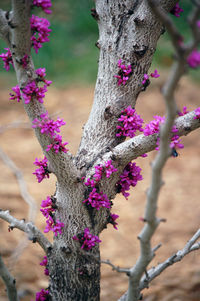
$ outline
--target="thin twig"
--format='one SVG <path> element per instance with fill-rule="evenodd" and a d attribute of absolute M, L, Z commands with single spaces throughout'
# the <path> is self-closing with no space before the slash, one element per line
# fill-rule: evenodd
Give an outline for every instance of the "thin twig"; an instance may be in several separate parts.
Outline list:
<path fill-rule="evenodd" d="M 129 268 L 121 268 L 118 266 L 116 266 L 109 261 L 111 260 L 101 260 L 101 263 L 106 264 L 112 267 L 112 270 L 114 270 L 121 273 L 125 273 L 128 274 L 129 272 Z"/>
<path fill-rule="evenodd" d="M 2 259 L 1 255 L 0 257 L 0 275 L 4 282 L 6 286 L 7 292 L 8 297 L 9 301 L 19 301 L 19 299 L 17 295 L 17 292 L 15 284 L 15 280 L 8 270 Z"/>
<path fill-rule="evenodd" d="M 29 209 L 28 220 L 30 221 L 34 221 L 36 216 L 36 210 L 37 208 L 35 200 L 33 198 L 28 192 L 27 186 L 25 181 L 23 175 L 22 171 L 18 168 L 8 155 L 0 148 L 0 157 L 7 166 L 8 166 L 15 176 L 18 182 L 20 190 L 21 195 L 25 202 L 29 205 Z"/>

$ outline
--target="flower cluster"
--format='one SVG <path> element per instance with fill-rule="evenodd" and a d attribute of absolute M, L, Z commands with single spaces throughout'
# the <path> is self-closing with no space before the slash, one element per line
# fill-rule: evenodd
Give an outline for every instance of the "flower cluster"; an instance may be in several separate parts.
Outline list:
<path fill-rule="evenodd" d="M 148 84 L 149 83 L 150 83 L 149 79 L 149 75 L 147 74 L 144 74 L 143 80 L 142 83 L 144 86 Z M 153 73 L 150 74 L 150 75 L 152 78 L 156 78 L 160 77 L 160 73 L 159 75 L 157 69 L 155 69 Z"/>
<path fill-rule="evenodd" d="M 51 29 L 49 29 L 50 23 L 47 19 L 38 17 L 39 16 L 32 15 L 31 19 L 30 20 L 31 29 L 33 33 L 33 34 L 31 37 L 31 41 L 36 53 L 38 53 L 38 51 L 42 46 L 43 43 L 48 42 L 49 42 L 49 34 L 51 31 Z"/>
<path fill-rule="evenodd" d="M 38 68 L 40 69 L 36 69 L 35 71 L 38 76 L 38 79 L 36 80 L 44 82 L 47 86 L 51 86 L 49 85 L 53 82 L 45 79 L 46 75 L 46 69 L 44 68 Z"/>
<path fill-rule="evenodd" d="M 200 108 L 199 106 L 196 110 L 195 108 L 195 114 L 194 119 L 200 119 Z"/>
<path fill-rule="evenodd" d="M 110 214 L 108 218 L 108 223 L 111 223 L 116 230 L 118 230 L 117 226 L 118 224 L 116 221 L 117 218 L 118 220 L 119 216 L 119 215 L 114 214 Z"/>
<path fill-rule="evenodd" d="M 9 48 L 3 48 L 8 52 L 0 54 L 0 57 L 2 58 L 4 65 L 4 69 L 5 67 L 6 71 L 9 71 L 10 67 L 10 65 L 13 65 L 12 55 Z"/>
<path fill-rule="evenodd" d="M 122 62 L 121 58 L 118 62 L 118 68 L 120 69 L 118 73 L 118 75 L 114 75 L 114 77 L 118 79 L 118 86 L 122 85 L 121 84 L 125 85 L 129 78 L 132 73 L 132 67 L 130 63 L 128 66 L 124 66 L 126 65 L 122 64 Z"/>
<path fill-rule="evenodd" d="M 111 178 L 109 177 L 113 174 L 111 173 L 117 172 L 117 170 L 112 164 L 112 160 L 109 160 L 105 162 L 105 166 L 106 178 Z"/>
<path fill-rule="evenodd" d="M 180 17 L 180 13 L 184 11 L 179 5 L 178 1 L 175 6 L 174 6 L 170 12 L 172 14 L 177 17 Z"/>
<path fill-rule="evenodd" d="M 95 188 L 93 188 L 89 195 L 89 197 L 82 202 L 85 203 L 98 210 L 101 208 L 101 207 L 110 209 L 111 207 L 111 203 L 106 194 L 103 194 L 103 192 L 97 192 L 97 189 Z"/>
<path fill-rule="evenodd" d="M 44 301 L 48 300 L 49 295 L 49 291 L 47 290 L 42 289 L 41 291 L 36 293 L 36 297 L 35 301 Z"/>
<path fill-rule="evenodd" d="M 48 136 L 52 139 L 52 143 L 49 145 L 47 145 L 47 147 L 46 151 L 48 151 L 52 149 L 56 152 L 55 153 L 61 152 L 61 151 L 65 153 L 69 150 L 64 147 L 69 143 L 67 142 L 62 143 L 62 137 L 63 136 L 56 134 L 60 132 L 60 127 L 66 124 L 63 120 L 64 119 L 57 118 L 57 120 L 55 121 L 50 118 L 48 114 L 48 112 L 45 113 L 40 115 L 40 119 L 36 118 L 33 120 L 32 125 L 33 128 L 40 128 L 42 134 L 46 134 Z"/>
<path fill-rule="evenodd" d="M 130 137 L 130 138 L 134 137 L 137 130 L 142 131 L 143 131 L 142 129 L 143 119 L 137 114 L 135 109 L 134 109 L 130 106 L 129 106 L 120 113 L 122 114 L 118 120 L 118 121 L 122 123 L 121 125 L 117 125 L 117 129 L 118 131 L 116 135 L 118 137 L 123 136 Z"/>
<path fill-rule="evenodd" d="M 47 267 L 48 262 L 47 257 L 48 256 L 44 256 L 43 260 L 42 261 L 41 263 L 40 261 L 40 265 L 45 267 L 44 274 L 47 276 L 49 276 L 49 271 Z"/>
<path fill-rule="evenodd" d="M 60 222 L 59 220 L 55 220 L 55 218 L 54 213 L 57 208 L 56 201 L 57 200 L 53 197 L 51 197 L 47 196 L 47 199 L 42 201 L 41 205 L 42 209 L 40 209 L 40 210 L 45 218 L 46 218 L 46 226 L 44 230 L 44 233 L 48 233 L 50 230 L 54 232 L 55 236 L 56 236 L 59 234 L 57 233 L 62 234 L 62 228 L 64 227 L 64 223 Z"/>
<path fill-rule="evenodd" d="M 141 168 L 134 163 L 135 162 L 131 162 L 127 164 L 122 173 L 120 176 L 120 180 L 118 181 L 116 185 L 117 187 L 117 191 L 122 193 L 125 198 L 127 199 L 130 194 L 126 191 L 129 191 L 131 186 L 134 187 L 137 185 L 137 182 L 142 180 L 143 178 L 141 174 Z"/>
<path fill-rule="evenodd" d="M 17 100 L 17 102 L 20 102 L 21 98 L 21 94 L 20 90 L 19 85 L 14 86 L 16 87 L 12 87 L 12 92 L 13 90 L 14 94 L 13 93 L 9 93 L 10 97 L 9 99 L 12 100 Z"/>
<path fill-rule="evenodd" d="M 81 244 L 81 248 L 87 251 L 92 249 L 96 244 L 96 243 L 100 243 L 101 241 L 98 236 L 96 236 L 90 233 L 90 232 L 89 228 L 85 228 L 84 231 L 85 232 L 81 235 L 80 233 L 77 238 L 77 236 L 72 236 L 73 240 L 79 241 L 82 245 Z"/>
<path fill-rule="evenodd" d="M 33 164 L 34 164 L 40 168 L 37 168 L 33 174 L 37 176 L 36 177 L 38 181 L 39 184 L 44 178 L 49 178 L 49 175 L 50 171 L 48 169 L 48 161 L 46 157 L 44 155 L 44 159 L 40 159 L 36 158 Z"/>
<path fill-rule="evenodd" d="M 187 114 L 188 113 L 190 112 L 188 111 L 186 106 L 184 106 L 182 112 L 180 110 L 178 113 L 179 116 L 183 116 Z"/>
<path fill-rule="evenodd" d="M 187 58 L 187 62 L 190 67 L 193 68 L 198 68 L 200 65 L 200 53 L 199 51 L 195 49 L 196 50 L 193 50 Z"/>
<path fill-rule="evenodd" d="M 52 6 L 51 1 L 52 0 L 33 0 L 33 5 L 39 7 L 41 7 L 43 11 L 47 14 L 51 14 L 52 12 L 49 8 Z"/>

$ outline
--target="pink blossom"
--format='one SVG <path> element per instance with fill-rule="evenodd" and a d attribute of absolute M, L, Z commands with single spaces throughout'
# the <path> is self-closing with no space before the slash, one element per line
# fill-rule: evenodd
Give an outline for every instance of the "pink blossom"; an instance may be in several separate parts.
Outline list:
<path fill-rule="evenodd" d="M 149 79 L 149 75 L 148 74 L 144 74 L 143 80 L 142 83 L 144 86 Z"/>
<path fill-rule="evenodd" d="M 95 174 L 93 176 L 95 181 L 98 182 L 102 179 L 103 169 L 103 165 L 99 164 L 100 165 L 96 165 L 95 168 Z"/>
<path fill-rule="evenodd" d="M 49 34 L 51 31 L 51 29 L 47 28 L 50 26 L 50 22 L 47 19 L 38 17 L 39 16 L 32 15 L 31 19 L 30 20 L 31 29 L 33 32 L 33 36 L 32 34 L 31 41 L 34 49 L 37 54 L 40 47 L 41 48 L 43 43 L 48 42 L 49 42 Z"/>
<path fill-rule="evenodd" d="M 180 143 L 181 141 L 179 136 L 178 135 L 174 135 L 171 139 L 170 148 L 173 148 L 171 149 L 176 148 L 180 148 L 178 149 L 183 148 L 184 148 L 184 145 Z"/>
<path fill-rule="evenodd" d="M 84 183 L 86 186 L 95 187 L 96 184 L 94 180 L 89 178 L 88 178 L 86 182 Z"/>
<path fill-rule="evenodd" d="M 106 194 L 103 194 L 103 192 L 100 192 L 98 193 L 96 188 L 93 188 L 89 195 L 89 197 L 82 202 L 85 203 L 98 210 L 101 208 L 111 208 L 111 203 Z"/>
<path fill-rule="evenodd" d="M 46 221 L 46 226 L 44 230 L 44 233 L 48 233 L 49 231 L 53 231 L 56 237 L 57 235 L 58 237 L 58 233 L 61 234 L 62 234 L 62 228 L 64 227 L 64 223 L 63 223 L 58 220 L 57 219 L 55 223 L 54 220 L 52 216 L 49 216 Z"/>
<path fill-rule="evenodd" d="M 200 119 L 200 108 L 199 106 L 196 110 L 195 108 L 195 114 L 194 119 Z"/>
<path fill-rule="evenodd" d="M 127 66 L 126 67 L 123 63 L 122 65 L 122 61 L 121 58 L 118 62 L 118 68 L 120 69 L 118 73 L 118 75 L 114 75 L 114 77 L 118 79 L 118 86 L 122 85 L 121 84 L 125 85 L 129 78 L 132 72 L 132 66 L 130 64 Z"/>
<path fill-rule="evenodd" d="M 37 119 L 37 118 L 33 120 L 32 125 L 33 128 L 40 128 L 42 134 L 45 134 L 53 138 L 57 135 L 55 134 L 60 132 L 60 127 L 66 124 L 63 120 L 58 117 L 56 121 L 52 120 L 49 116 L 48 112 L 44 112 L 46 113 L 40 115 L 40 119 Z"/>
<path fill-rule="evenodd" d="M 92 249 L 96 244 L 96 243 L 100 243 L 101 241 L 98 236 L 96 236 L 90 233 L 90 232 L 89 228 L 85 228 L 84 231 L 85 232 L 81 235 L 80 233 L 77 238 L 77 236 L 73 236 L 72 239 L 78 241 L 82 244 L 81 247 L 81 249 L 83 249 L 87 251 Z"/>
<path fill-rule="evenodd" d="M 9 99 L 12 100 L 17 100 L 17 102 L 20 102 L 21 98 L 21 94 L 20 90 L 19 85 L 14 86 L 16 87 L 12 87 L 12 89 L 15 94 L 11 93 L 9 93 L 10 97 Z"/>
<path fill-rule="evenodd" d="M 36 297 L 35 301 L 44 301 L 48 300 L 49 292 L 50 291 L 42 289 L 41 291 L 36 293 Z"/>
<path fill-rule="evenodd" d="M 39 167 L 38 170 L 37 168 L 33 174 L 35 174 L 37 178 L 39 184 L 44 178 L 49 178 L 49 173 L 50 173 L 48 169 L 48 161 L 46 157 L 44 155 L 44 159 L 40 159 L 36 158 L 34 164 L 35 165 Z"/>
<path fill-rule="evenodd" d="M 33 82 L 29 82 L 22 90 L 22 95 L 24 99 L 24 103 L 27 104 L 31 101 L 33 97 L 37 99 L 40 103 L 43 103 L 43 99 L 45 96 L 45 92 L 47 92 L 47 85 L 45 85 L 42 87 L 38 87 L 35 82 L 36 81 L 31 81 Z"/>
<path fill-rule="evenodd" d="M 184 11 L 179 5 L 179 3 L 177 2 L 170 12 L 172 14 L 177 17 L 180 17 L 180 13 Z"/>
<path fill-rule="evenodd" d="M 106 173 L 106 177 L 108 178 L 113 174 L 111 173 L 117 172 L 117 170 L 112 164 L 112 160 L 107 160 L 109 161 L 106 161 L 105 165 Z"/>
<path fill-rule="evenodd" d="M 142 180 L 143 178 L 141 174 L 141 168 L 134 163 L 135 162 L 131 162 L 127 164 L 127 165 L 124 169 L 121 175 L 120 174 L 120 179 L 116 185 L 117 189 L 117 191 L 122 193 L 126 199 L 127 199 L 130 194 L 126 191 L 129 191 L 131 186 L 134 187 L 137 185 L 137 182 Z"/>
<path fill-rule="evenodd" d="M 157 69 L 155 69 L 153 73 L 150 74 L 151 77 L 156 78 L 160 77 L 160 73 L 159 75 Z"/>
<path fill-rule="evenodd" d="M 42 261 L 41 263 L 40 261 L 40 265 L 45 267 L 44 274 L 47 276 L 49 276 L 49 271 L 47 267 L 48 262 L 47 257 L 48 256 L 44 256 L 43 260 Z"/>
<path fill-rule="evenodd" d="M 53 139 L 53 144 L 52 142 L 49 146 L 48 144 L 46 149 L 47 153 L 49 151 L 52 149 L 54 150 L 56 154 L 59 152 L 63 152 L 65 153 L 69 150 L 65 148 L 65 145 L 69 144 L 67 143 L 69 142 L 64 142 L 63 144 L 62 140 L 62 136 L 60 135 L 56 135 Z"/>
<path fill-rule="evenodd" d="M 178 113 L 179 116 L 183 116 L 188 113 L 189 113 L 189 112 L 186 106 L 184 106 L 182 112 L 180 110 Z"/>
<path fill-rule="evenodd" d="M 41 81 L 43 81 L 47 86 L 51 86 L 49 85 L 53 82 L 45 79 L 46 75 L 46 69 L 44 68 L 38 68 L 40 69 L 36 69 L 35 71 L 38 76 L 38 80 Z"/>
<path fill-rule="evenodd" d="M 131 108 L 131 106 L 129 106 L 121 112 L 122 114 L 118 120 L 120 123 L 121 121 L 121 125 L 117 125 L 118 132 L 117 132 L 116 136 L 118 137 L 123 136 L 130 137 L 130 138 L 134 137 L 137 130 L 141 131 L 140 132 L 144 131 L 142 129 L 143 119 L 137 114 L 135 109 Z"/>
<path fill-rule="evenodd" d="M 147 136 L 151 135 L 155 133 L 159 133 L 160 129 L 160 124 L 164 123 L 165 118 L 157 115 L 153 116 L 154 120 L 150 121 L 150 123 L 145 125 L 145 127 L 143 131 L 145 136 Z"/>
<path fill-rule="evenodd" d="M 0 54 L 0 56 L 2 59 L 4 63 L 4 68 L 7 70 L 5 71 L 9 71 L 10 67 L 10 64 L 13 65 L 12 55 L 9 48 L 3 48 L 8 52 Z"/>
<path fill-rule="evenodd" d="M 49 9 L 52 5 L 51 0 L 33 0 L 33 5 L 39 7 L 41 7 L 43 11 L 47 14 L 51 14 L 53 12 Z"/>
<path fill-rule="evenodd" d="M 195 49 L 195 50 L 192 51 L 188 57 L 187 60 L 188 65 L 192 68 L 196 68 L 200 66 L 200 53 L 199 51 Z"/>
<path fill-rule="evenodd" d="M 21 65 L 22 63 L 23 68 L 26 68 L 29 62 L 29 57 L 26 53 L 21 60 Z"/>
<path fill-rule="evenodd" d="M 117 226 L 118 224 L 116 221 L 117 218 L 118 220 L 119 216 L 119 215 L 114 214 L 110 214 L 108 218 L 108 223 L 111 223 L 116 230 L 118 230 Z"/>

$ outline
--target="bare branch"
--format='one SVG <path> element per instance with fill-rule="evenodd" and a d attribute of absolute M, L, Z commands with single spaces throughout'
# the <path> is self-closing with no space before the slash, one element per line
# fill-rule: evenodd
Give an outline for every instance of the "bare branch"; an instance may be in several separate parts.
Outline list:
<path fill-rule="evenodd" d="M 101 263 L 106 264 L 112 267 L 112 270 L 114 270 L 120 273 L 124 273 L 128 274 L 129 273 L 129 269 L 127 268 L 121 268 L 118 266 L 116 266 L 109 261 L 111 260 L 101 260 Z"/>
<path fill-rule="evenodd" d="M 10 224 L 9 229 L 12 230 L 15 228 L 16 228 L 28 234 L 28 238 L 34 242 L 38 242 L 38 243 L 43 249 L 46 253 L 51 247 L 51 243 L 48 240 L 37 228 L 32 222 L 27 222 L 26 224 L 25 220 L 19 220 L 10 215 L 9 211 L 8 210 L 6 211 L 0 210 L 0 218 L 1 218 L 6 221 Z"/>
<path fill-rule="evenodd" d="M 1 255 L 0 257 L 0 275 L 2 278 L 6 286 L 7 292 L 8 297 L 9 301 L 19 301 L 19 299 L 17 295 L 17 292 L 15 284 L 15 280 L 8 270 L 2 259 Z"/>
<path fill-rule="evenodd" d="M 200 237 L 200 229 L 198 229 L 198 230 L 194 235 L 188 242 L 183 249 L 179 251 L 166 260 L 162 263 L 158 264 L 157 266 L 152 268 L 149 270 L 148 271 L 148 278 L 147 280 L 146 276 L 143 276 L 140 282 L 140 291 L 144 289 L 145 288 L 147 288 L 150 282 L 159 275 L 167 268 L 175 263 L 180 261 L 188 254 L 196 250 L 199 250 L 200 248 L 200 242 L 199 242 L 195 244 L 195 243 Z"/>
<path fill-rule="evenodd" d="M 15 176 L 18 182 L 20 190 L 21 195 L 24 200 L 29 206 L 29 213 L 28 220 L 30 221 L 34 221 L 36 216 L 36 207 L 37 209 L 36 203 L 32 196 L 28 192 L 26 183 L 24 179 L 22 171 L 17 167 L 13 161 L 9 158 L 7 154 L 3 152 L 3 151 L 0 147 L 0 157 L 7 166 L 8 166 Z"/>

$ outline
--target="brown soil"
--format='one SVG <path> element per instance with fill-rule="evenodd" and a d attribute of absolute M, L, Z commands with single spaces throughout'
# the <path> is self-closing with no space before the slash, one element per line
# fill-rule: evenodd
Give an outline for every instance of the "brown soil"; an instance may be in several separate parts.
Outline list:
<path fill-rule="evenodd" d="M 183 140 L 185 148 L 179 152 L 179 157 L 169 159 L 163 175 L 165 183 L 161 191 L 158 208 L 158 216 L 167 219 L 167 223 L 162 223 L 153 238 L 152 247 L 162 242 L 162 247 L 158 250 L 155 258 L 150 266 L 154 266 L 167 258 L 179 249 L 181 249 L 199 226 L 200 216 L 199 188 L 200 152 L 200 133 L 198 129 Z M 118 195 L 115 201 L 113 212 L 120 215 L 118 232 L 110 226 L 101 234 L 101 242 L 102 259 L 109 259 L 116 265 L 123 267 L 128 267 L 133 265 L 137 259 L 139 252 L 139 244 L 137 237 L 143 225 L 139 219 L 143 214 L 147 187 L 149 186 L 151 169 L 150 164 L 157 152 L 153 152 L 145 159 L 139 159 L 138 164 L 142 167 L 144 180 L 138 183 L 137 187 L 133 190 L 128 201 Z M 34 299 L 35 292 L 47 286 L 47 277 L 43 275 L 43 268 L 38 265 L 44 255 L 39 246 L 26 241 L 24 234 L 17 229 L 8 233 L 8 224 L 0 220 L 1 238 L 0 252 L 16 280 L 18 289 L 23 296 L 22 301 Z M 144 301 L 200 301 L 200 256 L 198 251 L 186 257 L 183 261 L 171 267 L 151 283 L 150 288 L 144 291 Z M 34 168 L 32 163 L 36 157 L 41 157 L 42 153 L 31 129 L 17 127 L 8 129 L 1 134 L 1 147 L 12 159 L 23 172 L 30 193 L 34 197 L 39 208 L 42 199 L 54 192 L 55 177 L 38 184 L 33 174 Z M 69 142 L 70 151 L 74 154 L 79 144 L 82 125 L 86 122 L 89 110 L 92 102 L 93 88 L 74 88 L 60 91 L 51 88 L 47 96 L 48 102 L 48 109 L 51 114 L 55 113 L 64 118 L 67 124 L 62 133 Z M 12 215 L 18 218 L 28 218 L 28 206 L 21 197 L 18 185 L 14 176 L 7 166 L 0 160 L 1 179 L 0 184 L 0 208 L 10 210 Z M 101 301 L 115 301 L 127 290 L 127 276 L 111 270 L 110 266 L 102 265 L 102 280 Z M 159 86 L 151 86 L 147 93 L 140 94 L 137 110 L 147 122 L 156 114 L 163 114 L 163 102 L 159 90 Z M 15 121 L 28 122 L 22 106 L 8 101 L 8 91 L 1 86 L 1 104 L 0 119 L 1 126 L 5 126 Z M 199 105 L 200 88 L 183 79 L 177 93 L 177 101 L 180 108 L 185 105 L 192 109 Z M 46 223 L 37 209 L 36 225 L 42 230 Z M 7 300 L 4 286 L 0 279 L 0 301 Z M 162 80 L 158 79 L 157 84 L 162 85 Z"/>

